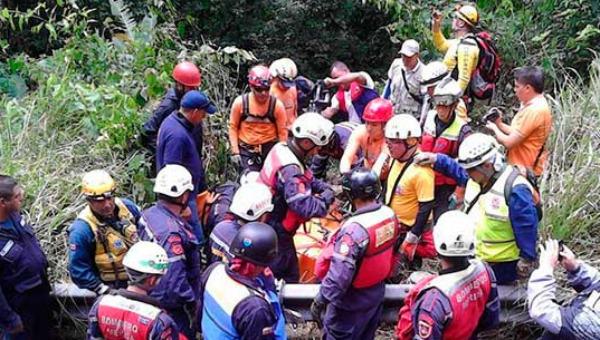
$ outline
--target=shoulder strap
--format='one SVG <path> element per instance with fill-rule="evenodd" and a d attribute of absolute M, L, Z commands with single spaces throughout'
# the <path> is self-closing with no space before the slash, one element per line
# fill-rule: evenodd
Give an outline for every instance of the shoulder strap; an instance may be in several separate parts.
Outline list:
<path fill-rule="evenodd" d="M 534 163 L 532 167 L 532 170 L 535 170 L 536 166 L 537 166 L 540 159 L 542 155 L 544 150 L 545 150 L 545 144 L 543 144 L 538 153 L 535 159 Z"/>
<path fill-rule="evenodd" d="M 402 169 L 399 175 L 396 179 L 393 186 L 389 198 L 389 202 L 386 202 L 386 205 L 390 205 L 393 195 L 393 191 L 394 193 L 396 189 L 399 184 L 400 181 L 403 176 L 408 168 L 412 165 L 413 159 L 412 157 L 405 165 Z M 392 168 L 396 160 L 393 160 L 391 165 L 390 168 Z"/>
<path fill-rule="evenodd" d="M 241 121 L 245 121 L 248 118 L 249 114 L 249 94 L 243 94 L 242 97 L 242 114 Z"/>
<path fill-rule="evenodd" d="M 412 93 L 409 88 L 407 83 L 406 74 L 405 76 L 405 71 L 402 67 L 401 71 L 403 82 L 405 88 L 408 93 L 413 99 L 414 100 L 420 104 L 423 104 L 423 98 Z"/>
<path fill-rule="evenodd" d="M 504 187 L 504 194 L 505 202 L 508 206 L 509 204 L 509 200 L 512 193 L 513 185 L 516 179 L 519 175 L 520 174 L 519 170 L 515 167 L 514 166 L 506 181 Z"/>
<path fill-rule="evenodd" d="M 266 116 L 269 120 L 270 121 L 275 124 L 275 114 L 274 116 L 275 107 L 277 102 L 277 98 L 276 98 L 272 95 L 270 95 L 269 102 L 268 110 Z"/>

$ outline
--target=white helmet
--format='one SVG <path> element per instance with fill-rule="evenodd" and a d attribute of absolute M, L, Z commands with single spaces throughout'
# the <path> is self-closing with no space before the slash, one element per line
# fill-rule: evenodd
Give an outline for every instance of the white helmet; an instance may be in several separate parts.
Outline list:
<path fill-rule="evenodd" d="M 440 61 L 433 61 L 426 65 L 423 70 L 421 82 L 421 86 L 428 87 L 436 85 L 442 80 L 447 77 L 449 73 L 448 69 L 444 63 Z"/>
<path fill-rule="evenodd" d="M 257 221 L 264 213 L 272 211 L 274 207 L 272 203 L 272 194 L 269 188 L 264 184 L 255 182 L 242 185 L 236 192 L 233 197 L 229 210 L 237 216 L 247 221 Z"/>
<path fill-rule="evenodd" d="M 155 243 L 146 241 L 139 241 L 130 248 L 123 259 L 123 265 L 126 269 L 130 269 L 140 273 L 164 275 L 167 270 L 169 263 L 168 257 L 166 251 L 159 245 Z"/>
<path fill-rule="evenodd" d="M 456 210 L 452 210 L 446 212 L 440 216 L 433 230 L 433 238 L 436 251 L 442 256 L 453 257 L 471 256 L 474 254 L 475 228 L 475 222 L 466 213 Z"/>
<path fill-rule="evenodd" d="M 298 72 L 297 67 L 293 60 L 289 58 L 283 58 L 273 61 L 269 68 L 270 74 L 274 77 L 279 77 L 287 81 L 293 81 L 296 77 Z"/>
<path fill-rule="evenodd" d="M 292 126 L 292 133 L 295 138 L 309 138 L 316 146 L 323 146 L 327 145 L 334 131 L 334 125 L 330 120 L 315 112 L 308 112 L 299 116 L 294 122 Z"/>
<path fill-rule="evenodd" d="M 406 139 L 410 137 L 421 137 L 421 128 L 419 123 L 416 118 L 411 115 L 407 114 L 398 114 L 393 117 L 386 123 L 385 130 L 385 137 L 392 139 Z"/>
<path fill-rule="evenodd" d="M 170 197 L 176 198 L 181 196 L 187 191 L 193 191 L 194 187 L 192 183 L 192 176 L 186 168 L 180 165 L 174 164 L 168 164 L 160 170 L 157 176 L 153 191 L 156 193 L 163 194 Z"/>
<path fill-rule="evenodd" d="M 478 166 L 495 157 L 495 161 L 502 162 L 502 156 L 495 138 L 491 136 L 481 133 L 474 133 L 465 138 L 459 147 L 458 154 L 458 163 L 465 169 L 469 169 Z"/>
<path fill-rule="evenodd" d="M 463 92 L 459 85 L 457 81 L 451 78 L 445 78 L 435 87 L 434 92 L 432 97 L 432 101 L 434 105 L 440 105 L 449 106 L 453 104 L 458 102 Z"/>
<path fill-rule="evenodd" d="M 245 173 L 243 173 L 240 177 L 240 184 L 243 185 L 257 182 L 259 178 L 260 172 L 256 171 L 249 171 Z"/>

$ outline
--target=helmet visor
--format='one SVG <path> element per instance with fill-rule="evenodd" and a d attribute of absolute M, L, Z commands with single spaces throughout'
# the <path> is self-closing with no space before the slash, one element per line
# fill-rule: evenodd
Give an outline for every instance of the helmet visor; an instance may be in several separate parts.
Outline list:
<path fill-rule="evenodd" d="M 111 191 L 96 195 L 87 195 L 86 198 L 87 200 L 92 201 L 101 201 L 109 199 L 111 199 L 114 197 L 114 193 Z"/>
<path fill-rule="evenodd" d="M 450 95 L 442 95 L 438 96 L 433 96 L 432 101 L 432 103 L 436 106 L 440 105 L 443 106 L 450 106 L 458 101 L 458 98 L 454 96 Z"/>

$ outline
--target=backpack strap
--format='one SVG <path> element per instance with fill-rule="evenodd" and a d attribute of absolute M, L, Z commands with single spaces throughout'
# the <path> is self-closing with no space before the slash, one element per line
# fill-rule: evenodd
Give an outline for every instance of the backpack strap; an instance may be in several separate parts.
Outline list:
<path fill-rule="evenodd" d="M 535 159 L 534 163 L 532 167 L 532 170 L 535 170 L 536 166 L 537 166 L 540 159 L 545 149 L 545 144 L 543 144 L 538 153 Z"/>
<path fill-rule="evenodd" d="M 274 113 L 277 100 L 273 95 L 270 95 L 269 102 L 268 110 L 266 116 L 269 120 L 271 123 L 276 124 L 275 116 Z"/>
<path fill-rule="evenodd" d="M 509 203 L 509 200 L 512 193 L 514 183 L 516 179 L 520 174 L 520 171 L 515 167 L 514 166 L 506 181 L 504 187 L 504 194 L 505 202 L 508 207 Z"/>
<path fill-rule="evenodd" d="M 249 114 L 249 94 L 243 94 L 242 97 L 242 116 L 240 121 L 244 121 L 248 118 Z"/>
<path fill-rule="evenodd" d="M 404 86 L 406 90 L 413 100 L 414 100 L 420 105 L 424 104 L 423 103 L 423 98 L 417 95 L 413 94 L 410 90 L 408 86 L 406 76 L 405 71 L 402 67 L 401 72 Z"/>
<path fill-rule="evenodd" d="M 401 179 L 405 173 L 407 169 L 411 166 L 414 158 L 411 158 L 405 165 L 396 179 L 392 188 L 392 192 L 389 197 L 389 202 L 386 202 L 386 205 L 390 206 L 393 195 Z M 390 169 L 393 167 L 394 163 L 396 160 L 394 159 L 391 164 Z"/>

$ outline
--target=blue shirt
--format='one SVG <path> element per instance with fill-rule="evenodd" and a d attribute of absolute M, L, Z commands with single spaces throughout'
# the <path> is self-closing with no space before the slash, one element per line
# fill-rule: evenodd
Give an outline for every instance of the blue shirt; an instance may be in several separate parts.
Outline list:
<path fill-rule="evenodd" d="M 160 171 L 166 164 L 178 164 L 186 168 L 192 176 L 192 181 L 194 185 L 194 193 L 200 193 L 206 190 L 205 177 L 203 165 L 201 157 L 197 151 L 197 145 L 193 135 L 194 125 L 188 121 L 178 112 L 173 112 L 164 120 L 160 128 L 158 135 L 156 159 L 157 163 L 157 169 Z M 195 198 L 195 195 L 190 196 Z"/>
<path fill-rule="evenodd" d="M 78 287 L 85 289 L 93 290 L 99 286 L 102 282 L 97 268 L 95 264 L 96 240 L 95 236 L 88 223 L 80 219 L 76 219 L 69 228 L 69 262 L 68 267 L 71 278 Z M 129 199 L 123 198 L 121 200 L 134 217 L 136 221 L 139 220 L 141 214 L 138 207 Z"/>

